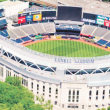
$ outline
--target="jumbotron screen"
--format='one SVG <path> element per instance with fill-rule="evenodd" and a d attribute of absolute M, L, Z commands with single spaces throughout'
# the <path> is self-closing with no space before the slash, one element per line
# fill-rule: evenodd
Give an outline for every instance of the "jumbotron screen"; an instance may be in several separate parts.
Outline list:
<path fill-rule="evenodd" d="M 56 19 L 61 20 L 68 20 L 77 21 L 81 21 L 82 13 L 82 8 L 81 7 L 77 7 L 63 6 L 58 6 L 58 18 Z"/>

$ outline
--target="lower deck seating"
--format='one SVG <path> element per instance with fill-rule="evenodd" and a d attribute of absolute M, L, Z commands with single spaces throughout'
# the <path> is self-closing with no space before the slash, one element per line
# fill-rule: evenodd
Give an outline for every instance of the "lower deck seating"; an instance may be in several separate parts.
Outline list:
<path fill-rule="evenodd" d="M 97 44 L 101 45 L 105 45 L 108 41 L 101 39 L 98 41 L 97 40 Z"/>
<path fill-rule="evenodd" d="M 20 38 L 24 41 L 28 41 L 32 39 L 27 36 L 25 37 Z"/>
<path fill-rule="evenodd" d="M 22 43 L 23 42 L 20 38 L 12 41 L 14 41 L 14 42 L 18 43 Z"/>
<path fill-rule="evenodd" d="M 3 37 L 8 37 L 9 35 L 6 29 L 5 29 L 1 31 L 0 30 L 0 35 L 5 36 Z"/>
<path fill-rule="evenodd" d="M 106 47 L 110 47 L 110 43 L 109 41 L 106 45 Z"/>

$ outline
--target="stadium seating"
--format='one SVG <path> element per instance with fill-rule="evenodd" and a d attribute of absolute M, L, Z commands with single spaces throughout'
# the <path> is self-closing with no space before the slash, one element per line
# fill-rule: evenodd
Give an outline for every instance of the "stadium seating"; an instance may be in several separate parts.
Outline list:
<path fill-rule="evenodd" d="M 96 28 L 96 26 L 86 25 L 85 24 L 82 28 L 82 29 L 81 33 L 87 35 L 91 35 L 92 33 Z"/>
<path fill-rule="evenodd" d="M 10 38 L 13 38 L 11 39 L 15 38 L 14 39 L 18 37 L 17 36 L 15 33 L 14 34 L 12 30 L 8 30 L 8 31 Z"/>
<path fill-rule="evenodd" d="M 109 41 L 106 45 L 106 47 L 110 47 L 110 43 Z"/>
<path fill-rule="evenodd" d="M 36 34 L 36 33 L 32 26 L 31 25 L 27 25 L 25 26 L 20 26 L 21 29 L 28 35 L 32 34 Z"/>
<path fill-rule="evenodd" d="M 32 25 L 35 29 L 37 33 L 45 33 L 47 31 L 45 31 L 43 26 L 42 23 L 34 23 L 36 24 L 32 24 Z"/>
<path fill-rule="evenodd" d="M 21 40 L 26 41 L 28 41 L 32 39 L 30 38 L 26 36 L 27 37 L 22 37 Z"/>
<path fill-rule="evenodd" d="M 48 33 L 55 33 L 55 27 L 54 23 L 42 23 L 47 34 Z"/>
<path fill-rule="evenodd" d="M 97 28 L 92 35 L 92 36 L 96 36 L 101 37 L 105 35 L 108 31 L 107 29 L 99 27 L 97 27 Z"/>
<path fill-rule="evenodd" d="M 97 44 L 101 45 L 105 45 L 108 41 L 101 39 L 98 41 L 97 40 Z"/>
<path fill-rule="evenodd" d="M 105 40 L 110 40 L 110 32 L 108 32 L 104 37 Z"/>
<path fill-rule="evenodd" d="M 21 43 L 24 42 L 20 39 L 15 39 L 17 40 L 12 40 L 17 43 Z"/>
<path fill-rule="evenodd" d="M 5 29 L 1 31 L 0 30 L 0 35 L 5 36 L 3 37 L 8 37 L 9 35 L 6 29 Z"/>
<path fill-rule="evenodd" d="M 21 29 L 18 28 L 20 27 L 17 27 L 13 29 L 13 32 L 17 34 L 19 37 L 26 36 L 26 32 L 25 34 Z"/>

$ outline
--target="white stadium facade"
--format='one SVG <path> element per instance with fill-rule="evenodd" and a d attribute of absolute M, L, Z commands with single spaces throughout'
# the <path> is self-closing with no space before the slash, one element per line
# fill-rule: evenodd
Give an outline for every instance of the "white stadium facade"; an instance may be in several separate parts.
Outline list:
<path fill-rule="evenodd" d="M 38 52 L 33 51 L 11 40 L 0 35 L 0 81 L 5 81 L 5 78 L 9 76 L 21 77 L 22 79 L 22 85 L 32 91 L 35 96 L 40 95 L 38 96 L 43 95 L 45 101 L 46 100 L 51 100 L 51 101 L 54 106 L 53 110 L 95 110 L 99 108 L 107 108 L 110 104 L 110 55 L 100 56 L 101 57 L 82 58 L 78 58 L 62 57 L 51 55 L 45 54 Z M 55 33 L 55 24 L 53 23 L 41 23 L 37 24 L 30 24 L 26 26 L 12 27 L 10 30 L 10 24 L 7 25 L 9 26 L 8 31 L 9 35 L 13 38 L 15 37 L 28 35 L 30 34 L 34 34 L 35 32 L 42 33 L 46 32 L 49 33 Z M 78 6 L 84 7 L 85 11 L 92 12 L 91 10 L 87 10 L 83 3 L 78 0 L 74 0 L 71 4 L 71 0 L 58 0 L 58 3 L 60 3 L 63 5 L 68 5 L 73 4 L 73 6 L 79 4 Z M 46 0 L 37 0 L 38 2 L 36 3 L 41 3 L 45 4 L 49 6 L 51 5 L 55 7 L 57 5 L 56 4 L 55 0 Z M 93 3 L 92 4 L 92 8 L 96 8 L 94 4 L 98 5 L 97 2 L 100 4 L 104 5 L 106 4 L 95 0 L 92 2 L 92 0 L 87 4 Z M 102 9 L 101 13 L 105 15 L 109 15 L 109 12 L 105 13 Z M 86 26 L 83 26 L 82 29 L 83 33 Z M 38 29 L 36 28 L 39 27 L 42 26 L 42 28 Z M 95 29 L 91 33 L 96 30 L 96 26 Z M 106 5 L 106 6 L 110 6 L 110 5 Z M 107 33 L 109 33 L 108 31 L 107 29 Z M 85 0 L 84 3 L 86 2 Z M 53 27 L 51 28 L 48 27 Z"/>

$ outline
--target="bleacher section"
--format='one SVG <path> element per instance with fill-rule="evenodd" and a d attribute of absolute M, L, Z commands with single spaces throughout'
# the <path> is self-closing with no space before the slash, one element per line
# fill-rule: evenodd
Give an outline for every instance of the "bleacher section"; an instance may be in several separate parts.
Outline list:
<path fill-rule="evenodd" d="M 101 45 L 102 46 L 108 43 L 108 41 L 101 39 L 98 41 L 97 40 L 97 44 Z"/>
<path fill-rule="evenodd" d="M 39 33 L 45 33 L 45 31 L 43 27 L 42 23 L 35 23 L 37 24 L 32 24 L 32 25 L 38 34 Z"/>
<path fill-rule="evenodd" d="M 92 36 L 95 36 L 102 37 L 109 31 L 107 29 L 99 27 L 97 27 L 97 29 L 93 32 Z"/>
<path fill-rule="evenodd" d="M 23 31 L 16 27 L 16 28 L 13 29 L 13 32 L 17 34 L 18 36 L 23 37 L 21 36 L 26 36 L 26 35 Z"/>
<path fill-rule="evenodd" d="M 46 33 L 54 33 L 55 31 L 55 27 L 54 23 L 48 23 L 50 24 L 44 23 L 43 24 L 43 25 L 45 29 Z"/>
<path fill-rule="evenodd" d="M 82 28 L 81 34 L 87 35 L 91 35 L 93 32 L 97 27 L 95 26 L 88 25 L 84 25 Z"/>
<path fill-rule="evenodd" d="M 8 31 L 10 38 L 13 38 L 11 39 L 15 38 L 14 39 L 18 37 L 17 36 L 12 30 L 8 30 Z"/>
<path fill-rule="evenodd" d="M 36 33 L 31 25 L 26 25 L 28 26 L 20 26 L 20 30 L 21 29 L 28 35 L 32 34 L 36 34 Z"/>
<path fill-rule="evenodd" d="M 105 40 L 110 40 L 110 32 L 108 32 L 104 37 Z"/>

